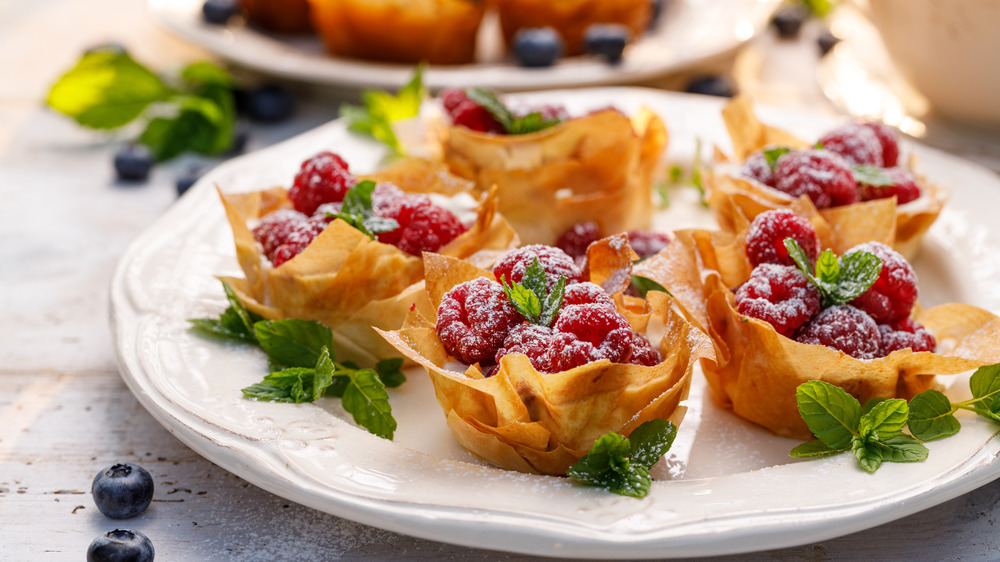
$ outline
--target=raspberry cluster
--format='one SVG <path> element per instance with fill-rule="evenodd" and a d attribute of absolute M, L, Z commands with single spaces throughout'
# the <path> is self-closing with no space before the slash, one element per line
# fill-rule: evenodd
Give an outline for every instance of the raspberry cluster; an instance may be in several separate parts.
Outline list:
<path fill-rule="evenodd" d="M 882 122 L 851 122 L 833 129 L 818 139 L 817 148 L 802 150 L 768 149 L 754 152 L 746 159 L 739 172 L 741 176 L 785 193 L 793 197 L 808 196 L 817 208 L 835 207 L 868 200 L 896 197 L 898 204 L 905 204 L 920 197 L 921 191 L 913 174 L 898 166 L 899 144 L 895 132 Z"/>
<path fill-rule="evenodd" d="M 599 285 L 581 280 L 580 270 L 569 255 L 555 247 L 532 245 L 512 251 L 496 264 L 493 271 L 496 280 L 480 278 L 457 285 L 446 294 L 439 305 L 436 331 L 446 351 L 467 364 L 480 363 L 484 373 L 491 375 L 502 357 L 511 353 L 524 353 L 537 371 L 547 373 L 558 372 L 603 359 L 618 363 L 628 363 L 649 366 L 658 364 L 661 356 L 645 337 L 633 331 L 627 319 L 617 311 L 614 301 Z M 536 259 L 543 269 L 550 289 L 563 277 L 567 283 L 561 305 L 551 326 L 528 323 L 509 300 L 500 279 L 509 284 L 520 282 L 528 268 Z"/>
<path fill-rule="evenodd" d="M 349 190 L 359 182 L 350 172 L 347 163 L 339 156 L 330 152 L 321 152 L 303 162 L 288 193 L 294 209 L 281 209 L 264 216 L 251 232 L 274 267 L 278 267 L 304 250 L 341 210 L 343 201 Z M 400 225 L 397 229 L 377 234 L 378 241 L 394 245 L 404 252 L 418 256 L 424 251 L 437 251 L 467 229 L 450 211 L 433 204 L 428 196 L 417 194 L 406 194 L 393 184 L 379 184 L 371 194 L 371 211 L 374 216 L 394 219 Z"/>
<path fill-rule="evenodd" d="M 451 120 L 453 125 L 467 128 L 475 131 L 496 134 L 506 134 L 510 133 L 505 126 L 490 110 L 469 98 L 465 90 L 455 88 L 442 91 L 439 97 L 444 110 Z M 563 105 L 545 104 L 538 106 L 527 106 L 512 108 L 503 107 L 502 111 L 508 111 L 512 120 L 532 113 L 538 113 L 543 121 L 566 121 L 569 117 L 569 113 Z M 498 105 L 503 105 L 503 101 L 497 100 Z"/>
<path fill-rule="evenodd" d="M 811 223 L 788 210 L 773 210 L 761 214 L 753 221 L 747 235 L 747 256 L 754 268 L 749 279 L 736 291 L 736 306 L 738 313 L 769 322 L 778 333 L 801 343 L 823 345 L 840 350 L 858 359 L 873 359 L 907 347 L 915 351 L 935 351 L 936 338 L 910 317 L 917 298 L 917 278 L 911 266 L 903 256 L 882 243 L 872 242 L 858 245 L 845 252 L 845 257 L 856 252 L 867 252 L 881 259 L 881 269 L 875 282 L 864 292 L 846 304 L 822 307 L 820 291 L 792 261 L 783 243 L 786 237 L 795 239 L 804 250 L 811 263 L 815 261 L 818 249 L 818 241 Z"/>

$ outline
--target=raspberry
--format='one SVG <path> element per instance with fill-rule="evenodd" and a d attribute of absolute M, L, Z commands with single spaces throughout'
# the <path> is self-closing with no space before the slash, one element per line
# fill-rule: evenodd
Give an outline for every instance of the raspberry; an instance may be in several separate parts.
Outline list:
<path fill-rule="evenodd" d="M 379 233 L 377 237 L 379 241 L 397 246 L 401 250 L 415 256 L 420 256 L 423 251 L 435 252 L 467 229 L 455 215 L 441 207 L 434 205 L 428 197 L 423 195 L 404 195 L 391 203 L 378 202 L 379 207 L 385 213 L 381 216 L 394 219 L 400 224 L 399 228 L 388 232 Z M 373 208 L 377 202 L 373 193 Z"/>
<path fill-rule="evenodd" d="M 746 253 L 751 265 L 755 267 L 762 263 L 769 263 L 793 266 L 795 265 L 784 244 L 784 239 L 788 237 L 795 239 L 805 252 L 811 262 L 815 262 L 819 249 L 819 242 L 815 229 L 809 221 L 786 209 L 764 211 L 751 222 L 746 237 Z"/>
<path fill-rule="evenodd" d="M 919 198 L 921 193 L 914 176 L 910 173 L 900 168 L 889 168 L 884 170 L 892 181 L 892 185 L 876 186 L 859 183 L 858 188 L 861 199 L 865 201 L 896 196 L 898 204 L 904 204 Z"/>
<path fill-rule="evenodd" d="M 562 250 L 567 254 L 575 259 L 580 260 L 586 257 L 586 251 L 590 244 L 600 238 L 600 230 L 597 224 L 593 222 L 583 222 L 575 225 L 561 234 L 555 242 L 555 246 Z"/>
<path fill-rule="evenodd" d="M 775 175 L 764 154 L 763 149 L 750 154 L 744 162 L 739 171 L 740 176 L 771 187 L 775 187 Z"/>
<path fill-rule="evenodd" d="M 899 154 L 899 148 L 897 135 L 894 129 L 880 121 L 869 121 L 862 124 L 866 127 L 871 129 L 875 134 L 879 141 L 881 146 L 882 166 L 889 168 L 897 166 Z"/>
<path fill-rule="evenodd" d="M 309 220 L 316 221 L 321 221 L 327 224 L 333 221 L 335 217 L 342 209 L 342 203 L 324 203 L 318 207 Z"/>
<path fill-rule="evenodd" d="M 442 95 L 442 101 L 444 108 L 451 118 L 454 125 L 464 127 L 481 132 L 505 134 L 506 130 L 493 116 L 488 110 L 473 101 L 461 90 L 449 90 Z"/>
<path fill-rule="evenodd" d="M 736 291 L 736 310 L 741 314 L 766 321 L 771 324 L 780 335 L 790 336 L 800 326 L 804 324 L 820 310 L 820 295 L 818 289 L 810 283 L 803 273 L 795 267 L 766 263 L 758 266 L 753 270 L 749 279 Z"/>
<path fill-rule="evenodd" d="M 645 366 L 653 366 L 658 364 L 661 360 L 660 354 L 655 350 L 647 339 L 638 333 L 633 332 L 632 345 L 632 357 L 630 363 Z"/>
<path fill-rule="evenodd" d="M 325 227 L 327 222 L 320 218 L 308 218 L 301 213 L 290 209 L 282 209 L 265 216 L 253 230 L 254 237 L 262 246 L 266 257 L 270 260 L 273 266 L 277 267 L 297 255 L 308 246 Z"/>
<path fill-rule="evenodd" d="M 920 324 L 909 318 L 905 318 L 899 322 L 891 325 L 881 323 L 878 327 L 881 337 L 880 355 L 885 356 L 897 350 L 908 348 L 915 352 L 923 351 L 932 352 L 936 349 L 936 338 Z"/>
<path fill-rule="evenodd" d="M 541 266 L 546 271 L 547 285 L 550 290 L 561 276 L 566 276 L 568 285 L 580 281 L 581 273 L 574 261 L 567 253 L 555 247 L 540 245 L 529 245 L 514 250 L 505 255 L 493 268 L 493 273 L 498 281 L 504 277 L 509 284 L 520 283 L 528 266 L 537 258 Z"/>
<path fill-rule="evenodd" d="M 550 354 L 550 345 L 555 334 L 551 328 L 532 324 L 520 324 L 511 329 L 502 346 L 496 353 L 496 361 L 498 365 L 502 356 L 512 353 L 522 353 L 526 355 L 535 369 L 540 372 L 549 373 L 553 372 Z"/>
<path fill-rule="evenodd" d="M 858 201 L 858 195 L 851 168 L 847 161 L 831 151 L 814 149 L 787 153 L 778 160 L 775 171 L 776 181 L 775 188 L 794 197 L 808 196 L 818 209 L 849 204 Z"/>
<path fill-rule="evenodd" d="M 620 313 L 602 304 L 582 304 L 565 306 L 561 309 L 554 325 L 555 334 L 550 345 L 550 357 L 554 371 L 562 371 L 591 362 L 606 359 L 616 363 L 625 363 L 631 359 L 633 332 L 629 323 Z"/>
<path fill-rule="evenodd" d="M 326 151 L 317 154 L 304 162 L 294 180 L 294 184 L 289 191 L 289 197 L 293 203 L 295 209 L 307 215 L 312 215 L 321 204 L 342 201 L 346 193 L 358 180 L 349 172 L 347 163 L 336 154 Z"/>
<path fill-rule="evenodd" d="M 372 210 L 375 215 L 382 217 L 389 217 L 398 201 L 404 197 L 404 193 L 400 188 L 393 184 L 389 183 L 379 183 L 373 191 L 371 196 L 372 202 Z"/>
<path fill-rule="evenodd" d="M 855 299 L 850 304 L 863 310 L 880 323 L 892 323 L 908 318 L 918 297 L 917 277 L 912 267 L 903 256 L 888 246 L 878 242 L 869 242 L 855 246 L 847 251 L 845 256 L 861 250 L 874 254 L 882 260 L 882 269 L 876 282 L 864 293 Z"/>
<path fill-rule="evenodd" d="M 515 116 L 522 117 L 532 113 L 539 113 L 543 119 L 549 121 L 554 120 L 562 122 L 570 118 L 569 114 L 567 110 L 564 106 L 560 105 L 545 104 L 540 106 L 529 106 L 517 108 L 514 111 Z"/>
<path fill-rule="evenodd" d="M 879 356 L 881 338 L 877 324 L 867 313 L 850 305 L 841 305 L 827 308 L 818 314 L 801 329 L 796 339 L 800 343 L 826 346 L 843 352 L 857 359 L 873 359 Z"/>
<path fill-rule="evenodd" d="M 602 287 L 594 283 L 588 282 L 581 282 L 567 286 L 564 295 L 562 306 L 564 307 L 573 305 L 588 304 L 597 304 L 609 307 L 613 310 L 616 310 L 616 306 L 613 300 Z"/>
<path fill-rule="evenodd" d="M 669 244 L 672 238 L 669 234 L 650 231 L 634 230 L 628 232 L 629 243 L 634 252 L 638 255 L 640 259 L 645 259 L 655 255 Z"/>
<path fill-rule="evenodd" d="M 457 285 L 445 294 L 437 311 L 436 331 L 446 351 L 467 364 L 493 359 L 506 338 L 511 328 L 523 322 L 523 318 L 508 300 L 501 285 L 486 278 L 479 278 Z"/>
<path fill-rule="evenodd" d="M 828 132 L 819 139 L 819 144 L 825 149 L 838 154 L 851 164 L 883 167 L 882 145 L 878 136 L 873 129 L 857 122 L 852 122 L 840 126 Z"/>

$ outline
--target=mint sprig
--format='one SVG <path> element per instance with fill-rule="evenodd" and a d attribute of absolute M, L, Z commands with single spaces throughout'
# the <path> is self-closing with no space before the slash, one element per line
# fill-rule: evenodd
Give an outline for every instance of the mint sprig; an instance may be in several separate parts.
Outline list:
<path fill-rule="evenodd" d="M 882 260 L 870 252 L 859 251 L 851 252 L 838 257 L 829 249 L 823 251 L 818 257 L 814 267 L 806 253 L 792 237 L 786 237 L 783 242 L 785 247 L 797 266 L 820 292 L 823 307 L 846 304 L 866 291 L 877 281 L 882 269 Z"/>
<path fill-rule="evenodd" d="M 628 438 L 611 431 L 596 441 L 589 452 L 567 470 L 567 475 L 580 483 L 602 487 L 616 494 L 639 498 L 645 497 L 651 488 L 652 478 L 649 470 L 670 448 L 676 436 L 677 428 L 672 422 L 663 420 L 652 420 L 639 425 Z"/>
<path fill-rule="evenodd" d="M 376 186 L 375 182 L 370 180 L 363 180 L 354 185 L 345 195 L 340 212 L 333 216 L 343 220 L 372 239 L 379 233 L 392 231 L 400 227 L 399 223 L 395 219 L 377 216 L 373 211 L 372 194 Z"/>
<path fill-rule="evenodd" d="M 885 187 L 892 186 L 896 183 L 886 169 L 877 166 L 867 165 L 856 165 L 852 167 L 852 174 L 856 183 L 863 184 L 875 187 Z"/>
<path fill-rule="evenodd" d="M 520 117 L 516 116 L 493 91 L 481 88 L 470 88 L 463 91 L 468 98 L 488 111 L 501 125 L 508 135 L 519 135 L 533 133 L 558 125 L 562 120 L 556 119 L 547 119 L 539 112 L 532 112 Z"/>
<path fill-rule="evenodd" d="M 850 450 L 856 457 L 862 469 L 868 472 L 875 472 L 883 462 L 917 462 L 927 459 L 928 449 L 915 438 L 901 432 L 906 425 L 909 412 L 907 401 L 900 399 L 888 399 L 876 402 L 869 412 L 862 413 L 861 403 L 840 387 L 818 380 L 800 384 L 796 391 L 796 399 L 800 415 L 817 438 L 791 449 L 790 456 L 797 458 L 814 458 L 828 456 Z"/>
<path fill-rule="evenodd" d="M 517 311 L 531 323 L 547 327 L 551 325 L 561 306 L 565 295 L 566 277 L 561 275 L 551 290 L 548 289 L 546 273 L 536 256 L 531 264 L 527 267 L 520 283 L 509 284 L 505 275 L 501 275 L 500 281 L 508 298 Z"/>
<path fill-rule="evenodd" d="M 139 140 L 148 146 L 161 162 L 187 151 L 208 155 L 222 154 L 232 145 L 235 122 L 235 105 L 232 93 L 232 79 L 226 71 L 210 63 L 200 61 L 183 69 L 173 85 L 125 53 L 105 51 L 86 53 L 76 65 L 53 84 L 46 99 L 46 104 L 73 119 L 82 126 L 97 129 L 118 129 L 150 114 Z"/>
<path fill-rule="evenodd" d="M 394 95 L 382 90 L 366 89 L 362 92 L 362 106 L 343 104 L 340 108 L 340 115 L 346 119 L 351 130 L 369 135 L 385 144 L 401 155 L 404 151 L 393 128 L 393 122 L 414 117 L 419 114 L 421 105 L 428 92 L 422 81 L 424 65 L 417 65 L 409 81 Z"/>
<path fill-rule="evenodd" d="M 391 440 L 396 428 L 396 422 L 392 415 L 386 388 L 396 387 L 405 382 L 405 376 L 401 371 L 403 361 L 398 357 L 377 362 L 375 369 L 362 369 L 350 362 L 337 362 L 330 328 L 318 322 L 295 319 L 274 321 L 264 320 L 247 309 L 237 298 L 227 283 L 222 282 L 230 305 L 218 319 L 189 319 L 194 328 L 208 334 L 232 338 L 258 345 L 266 352 L 271 372 L 260 381 L 241 390 L 246 397 L 260 400 L 293 403 L 312 402 L 324 396 L 340 397 L 345 410 L 351 414 L 355 422 L 372 433 Z"/>
<path fill-rule="evenodd" d="M 970 389 L 974 398 L 953 404 L 942 392 L 931 389 L 917 394 L 910 402 L 909 430 L 916 437 L 924 441 L 939 439 L 956 434 L 961 428 L 960 422 L 954 415 L 959 409 L 970 411 L 996 422 L 1000 421 L 1000 364 L 983 366 L 976 370 L 970 379 Z"/>
<path fill-rule="evenodd" d="M 763 156 L 771 171 L 774 171 L 777 165 L 779 158 L 784 155 L 791 152 L 791 149 L 786 147 L 776 147 L 763 150 Z"/>

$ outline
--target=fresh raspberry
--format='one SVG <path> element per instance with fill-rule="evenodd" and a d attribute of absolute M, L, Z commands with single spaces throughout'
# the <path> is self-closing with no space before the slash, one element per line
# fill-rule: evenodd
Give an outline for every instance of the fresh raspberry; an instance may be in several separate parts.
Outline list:
<path fill-rule="evenodd" d="M 882 165 L 887 168 L 897 167 L 899 155 L 899 150 L 898 137 L 894 129 L 880 121 L 869 121 L 862 124 L 871 129 L 876 135 L 881 145 Z"/>
<path fill-rule="evenodd" d="M 561 234 L 556 241 L 554 245 L 570 256 L 579 261 L 586 257 L 586 251 L 590 244 L 601 238 L 599 226 L 594 222 L 584 222 L 575 225 Z"/>
<path fill-rule="evenodd" d="M 789 337 L 800 326 L 804 324 L 820 310 L 820 294 L 817 288 L 810 283 L 803 273 L 795 267 L 765 263 L 754 268 L 749 279 L 736 291 L 736 310 L 741 314 L 766 321 L 771 324 L 778 333 Z"/>
<path fill-rule="evenodd" d="M 287 240 L 290 233 L 296 228 L 296 224 L 308 220 L 305 215 L 292 209 L 279 209 L 261 218 L 260 222 L 252 230 L 253 237 L 262 247 L 265 255 L 270 259 L 273 255 L 275 250 Z"/>
<path fill-rule="evenodd" d="M 857 202 L 859 198 L 850 164 L 840 156 L 827 150 L 814 149 L 791 152 L 784 155 L 778 160 L 775 170 L 776 181 L 775 188 L 796 198 L 805 195 L 809 197 L 817 208 L 824 208 Z"/>
<path fill-rule="evenodd" d="M 645 259 L 651 257 L 667 246 L 671 242 L 672 238 L 670 234 L 658 232 L 639 230 L 634 230 L 627 233 L 630 246 L 640 259 Z"/>
<path fill-rule="evenodd" d="M 289 197 L 293 203 L 295 209 L 307 215 L 312 215 L 321 204 L 342 201 L 347 191 L 357 183 L 357 179 L 349 172 L 347 163 L 339 156 L 331 152 L 325 151 L 318 154 L 303 162 L 300 170 L 295 177 L 293 185 L 289 191 Z"/>
<path fill-rule="evenodd" d="M 479 278 L 457 285 L 445 294 L 437 311 L 436 332 L 447 352 L 467 364 L 493 359 L 506 338 L 511 328 L 523 322 L 523 318 L 508 300 L 501 285 L 487 278 Z"/>
<path fill-rule="evenodd" d="M 462 103 L 469 100 L 463 89 L 451 88 L 442 91 L 439 96 L 446 112 L 450 113 L 456 109 Z"/>
<path fill-rule="evenodd" d="M 598 304 L 609 307 L 615 311 L 616 306 L 613 300 L 601 286 L 591 282 L 581 282 L 567 286 L 564 295 L 562 306 L 564 307 L 572 305 L 589 304 Z"/>
<path fill-rule="evenodd" d="M 319 206 L 310 218 L 310 220 L 317 221 L 321 221 L 327 224 L 333 221 L 336 215 L 339 214 L 342 208 L 342 203 L 325 203 Z"/>
<path fill-rule="evenodd" d="M 751 265 L 755 267 L 763 263 L 771 263 L 792 266 L 796 265 L 784 244 L 784 239 L 791 236 L 805 252 L 811 263 L 815 263 L 819 250 L 819 241 L 815 230 L 810 222 L 788 209 L 767 210 L 754 218 L 749 227 L 746 237 L 746 253 Z"/>
<path fill-rule="evenodd" d="M 276 248 L 271 256 L 268 256 L 274 267 L 277 267 L 301 253 L 319 234 L 325 228 L 326 224 L 320 221 L 314 221 L 312 219 L 293 223 L 292 227 L 286 233 L 281 245 Z"/>
<path fill-rule="evenodd" d="M 448 90 L 442 96 L 442 103 L 445 110 L 451 118 L 454 125 L 481 132 L 505 134 L 506 130 L 493 116 L 488 110 L 473 101 L 461 90 Z"/>
<path fill-rule="evenodd" d="M 858 188 L 861 200 L 866 201 L 896 196 L 898 204 L 904 204 L 920 198 L 921 191 L 912 173 L 900 168 L 886 168 L 885 172 L 892 181 L 892 185 L 876 186 L 858 182 Z"/>
<path fill-rule="evenodd" d="M 561 105 L 545 104 L 540 106 L 527 106 L 515 108 L 513 111 L 516 117 L 522 117 L 532 113 L 539 113 L 544 120 L 551 121 L 551 120 L 564 121 L 571 118 L 566 108 Z"/>
<path fill-rule="evenodd" d="M 551 328 L 538 325 L 525 323 L 513 327 L 504 341 L 502 347 L 497 351 L 495 359 L 498 365 L 502 356 L 513 353 L 522 353 L 526 355 L 535 369 L 544 373 L 549 373 L 553 372 L 550 354 L 550 345 L 555 334 Z"/>
<path fill-rule="evenodd" d="M 563 371 L 584 364 L 603 359 L 607 359 L 615 363 L 626 363 L 631 359 L 633 331 L 625 317 L 613 309 L 601 304 L 566 305 L 561 309 L 554 325 L 555 335 L 550 345 L 550 357 L 554 371 Z"/>
<path fill-rule="evenodd" d="M 856 165 L 868 165 L 880 167 L 884 166 L 882 154 L 882 145 L 875 131 L 871 128 L 856 122 L 851 122 L 840 126 L 828 132 L 819 139 L 819 144 L 825 149 L 838 154 L 851 164 Z"/>
<path fill-rule="evenodd" d="M 877 325 L 873 319 L 863 311 L 848 305 L 831 306 L 819 313 L 802 328 L 795 340 L 805 344 L 821 345 L 840 350 L 857 359 L 872 359 L 879 357 L 881 336 Z"/>
<path fill-rule="evenodd" d="M 568 285 L 580 281 L 581 273 L 574 261 L 567 253 L 556 247 L 541 245 L 529 245 L 514 250 L 505 255 L 493 268 L 493 273 L 498 281 L 503 277 L 508 284 L 520 283 L 528 266 L 537 258 L 541 266 L 546 271 L 547 285 L 550 290 L 561 276 L 566 276 Z"/>
<path fill-rule="evenodd" d="M 775 186 L 776 179 L 774 173 L 765 156 L 763 150 L 759 150 L 750 154 L 744 162 L 739 171 L 740 176 L 771 187 Z"/>
<path fill-rule="evenodd" d="M 401 196 L 391 204 L 380 205 L 384 212 L 382 216 L 396 220 L 400 225 L 398 229 L 376 235 L 379 241 L 397 246 L 401 250 L 415 256 L 420 256 L 423 251 L 435 252 L 465 231 L 466 227 L 460 222 L 456 216 L 444 208 L 434 205 L 426 195 L 411 195 Z M 373 197 L 373 207 L 375 202 Z"/>
<path fill-rule="evenodd" d="M 864 251 L 874 254 L 882 260 L 882 268 L 877 280 L 867 291 L 855 299 L 850 304 L 863 310 L 880 323 L 890 323 L 897 322 L 909 317 L 918 296 L 917 277 L 912 267 L 903 256 L 888 246 L 878 242 L 870 242 L 851 247 L 844 256 L 860 251 Z"/>
<path fill-rule="evenodd" d="M 404 193 L 400 188 L 393 184 L 384 182 L 377 184 L 371 195 L 372 205 L 372 210 L 375 215 L 382 217 L 388 217 L 395 213 L 393 209 L 404 197 Z"/>
<path fill-rule="evenodd" d="M 632 347 L 632 357 L 630 363 L 645 366 L 653 366 L 658 364 L 661 360 L 659 352 L 653 348 L 650 342 L 640 334 L 633 332 Z"/>
<path fill-rule="evenodd" d="M 936 349 L 936 338 L 920 324 L 909 318 L 905 318 L 894 325 L 882 324 L 878 326 L 881 337 L 880 355 L 885 356 L 897 350 L 908 348 L 915 352 L 923 351 L 932 352 Z"/>

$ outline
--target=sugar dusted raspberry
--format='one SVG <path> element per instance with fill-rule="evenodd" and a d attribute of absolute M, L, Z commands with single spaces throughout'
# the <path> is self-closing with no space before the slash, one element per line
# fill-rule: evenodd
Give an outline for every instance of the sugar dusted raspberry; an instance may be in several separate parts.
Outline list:
<path fill-rule="evenodd" d="M 633 332 L 626 318 L 613 309 L 601 304 L 566 305 L 561 309 L 554 325 L 555 335 L 549 348 L 553 371 L 561 371 L 605 358 L 615 363 L 625 363 L 631 359 Z"/>
<path fill-rule="evenodd" d="M 880 143 L 882 151 L 882 166 L 889 168 L 897 166 L 899 155 L 899 150 L 898 137 L 895 130 L 886 124 L 880 121 L 869 121 L 862 124 L 874 132 Z"/>
<path fill-rule="evenodd" d="M 884 165 L 882 155 L 883 149 L 879 138 L 873 129 L 857 122 L 852 122 L 840 126 L 828 132 L 819 139 L 819 144 L 825 149 L 838 154 L 850 163 L 856 165 L 868 165 L 881 167 Z"/>
<path fill-rule="evenodd" d="M 586 257 L 586 251 L 590 244 L 601 238 L 599 225 L 596 222 L 589 222 L 579 223 L 568 229 L 559 236 L 554 245 L 562 250 L 567 254 L 575 259 L 580 260 Z"/>
<path fill-rule="evenodd" d="M 296 210 L 308 215 L 312 215 L 321 204 L 342 201 L 346 193 L 358 180 L 349 172 L 347 163 L 339 156 L 329 151 L 318 153 L 304 162 L 295 178 L 293 186 L 289 191 L 289 196 Z"/>
<path fill-rule="evenodd" d="M 493 272 L 498 282 L 503 276 L 509 284 L 521 282 L 527 268 L 537 258 L 541 266 L 545 270 L 549 289 L 553 287 L 560 276 L 565 276 L 568 284 L 580 282 L 581 273 L 574 261 L 567 253 L 556 247 L 541 245 L 529 245 L 514 250 L 505 255 L 493 268 Z"/>
<path fill-rule="evenodd" d="M 819 241 L 815 230 L 810 222 L 788 209 L 767 210 L 754 218 L 749 227 L 746 237 L 746 253 L 751 265 L 755 267 L 762 263 L 770 263 L 793 266 L 795 265 L 784 244 L 784 238 L 792 237 L 806 253 L 811 262 L 815 262 L 819 249 Z"/>
<path fill-rule="evenodd" d="M 865 201 L 896 196 L 898 204 L 904 204 L 920 198 L 921 191 L 912 173 L 900 168 L 886 168 L 885 172 L 892 181 L 891 185 L 876 186 L 858 182 L 858 188 L 861 200 Z"/>
<path fill-rule="evenodd" d="M 502 347 L 496 352 L 496 360 L 498 364 L 503 356 L 513 353 L 522 353 L 528 357 L 534 368 L 540 372 L 547 373 L 553 372 L 550 354 L 550 345 L 555 334 L 551 328 L 532 324 L 525 323 L 513 327 L 504 341 Z"/>
<path fill-rule="evenodd" d="M 796 198 L 804 195 L 809 197 L 817 208 L 824 208 L 857 202 L 859 198 L 850 165 L 843 158 L 828 150 L 813 149 L 787 153 L 778 160 L 775 170 L 775 188 Z"/>
<path fill-rule="evenodd" d="M 488 110 L 469 99 L 465 92 L 461 90 L 448 90 L 442 96 L 442 103 L 445 110 L 451 118 L 454 125 L 468 128 L 475 131 L 501 134 L 506 132 L 504 128 L 493 116 Z"/>
<path fill-rule="evenodd" d="M 736 307 L 740 314 L 763 320 L 771 324 L 779 334 L 789 336 L 820 310 L 820 295 L 818 289 L 809 282 L 803 273 L 795 267 L 765 263 L 754 268 L 749 279 L 736 291 Z"/>
<path fill-rule="evenodd" d="M 494 359 L 498 350 L 504 342 L 511 328 L 523 322 L 524 318 L 517 312 L 508 300 L 501 284 L 482 277 L 457 285 L 444 295 L 437 312 L 436 332 L 447 352 L 467 364 Z"/>
<path fill-rule="evenodd" d="M 396 220 L 400 226 L 395 230 L 379 233 L 377 237 L 379 241 L 397 246 L 401 250 L 415 256 L 420 256 L 423 251 L 435 252 L 467 230 L 454 214 L 443 208 L 433 204 L 428 196 L 412 194 L 402 195 L 389 201 L 390 192 L 380 192 L 378 198 L 373 191 L 373 209 L 377 207 L 381 212 L 380 216 Z"/>
<path fill-rule="evenodd" d="M 850 304 L 863 310 L 880 323 L 891 323 L 900 321 L 910 316 L 912 308 L 918 297 L 917 277 L 912 267 L 903 256 L 888 246 L 878 242 L 869 242 L 852 247 L 844 255 L 860 251 L 872 253 L 882 260 L 882 269 L 876 282 L 864 293 L 855 299 Z"/>
<path fill-rule="evenodd" d="M 821 345 L 842 351 L 857 359 L 873 359 L 880 356 L 880 348 L 881 336 L 877 325 L 873 319 L 863 311 L 847 304 L 827 308 L 818 314 L 799 331 L 795 341 L 806 344 Z"/>
<path fill-rule="evenodd" d="M 894 325 L 882 324 L 878 326 L 881 337 L 880 355 L 885 356 L 897 350 L 908 348 L 915 352 L 925 351 L 932 352 L 936 349 L 936 338 L 920 324 L 910 318 L 906 318 Z"/>
<path fill-rule="evenodd" d="M 650 342 L 640 334 L 633 332 L 632 347 L 632 357 L 630 363 L 645 366 L 653 366 L 658 364 L 661 360 L 659 352 L 653 348 Z"/>
<path fill-rule="evenodd" d="M 750 154 L 744 162 L 739 171 L 739 175 L 743 177 L 774 188 L 776 179 L 774 173 L 765 156 L 763 150 L 759 150 Z"/>
<path fill-rule="evenodd" d="M 670 243 L 673 238 L 667 233 L 639 230 L 628 231 L 629 243 L 634 252 L 638 255 L 640 259 L 645 259 L 651 257 L 656 254 Z"/>
<path fill-rule="evenodd" d="M 439 96 L 445 111 L 450 113 L 462 103 L 469 100 L 468 98 L 463 90 L 455 88 L 443 90 Z"/>
<path fill-rule="evenodd" d="M 307 217 L 303 214 L 292 209 L 279 209 L 261 218 L 260 222 L 251 230 L 256 241 L 261 244 L 265 255 L 270 259 L 274 252 L 286 239 L 297 223 L 306 221 Z"/>
<path fill-rule="evenodd" d="M 342 209 L 342 203 L 325 203 L 319 206 L 310 218 L 310 220 L 319 221 L 323 221 L 326 225 L 333 221 L 335 217 Z"/>
<path fill-rule="evenodd" d="M 581 282 L 567 286 L 565 292 L 562 307 L 573 305 L 586 304 L 599 304 L 609 307 L 614 310 L 616 306 L 613 300 L 601 286 L 591 282 Z"/>
<path fill-rule="evenodd" d="M 377 184 L 371 195 L 373 213 L 378 216 L 386 217 L 393 213 L 392 209 L 404 198 L 404 192 L 394 184 L 384 182 Z"/>
<path fill-rule="evenodd" d="M 277 267 L 301 253 L 319 234 L 325 228 L 326 224 L 321 221 L 309 220 L 297 222 L 286 232 L 281 244 L 274 251 L 273 255 L 269 256 L 274 267 Z"/>

